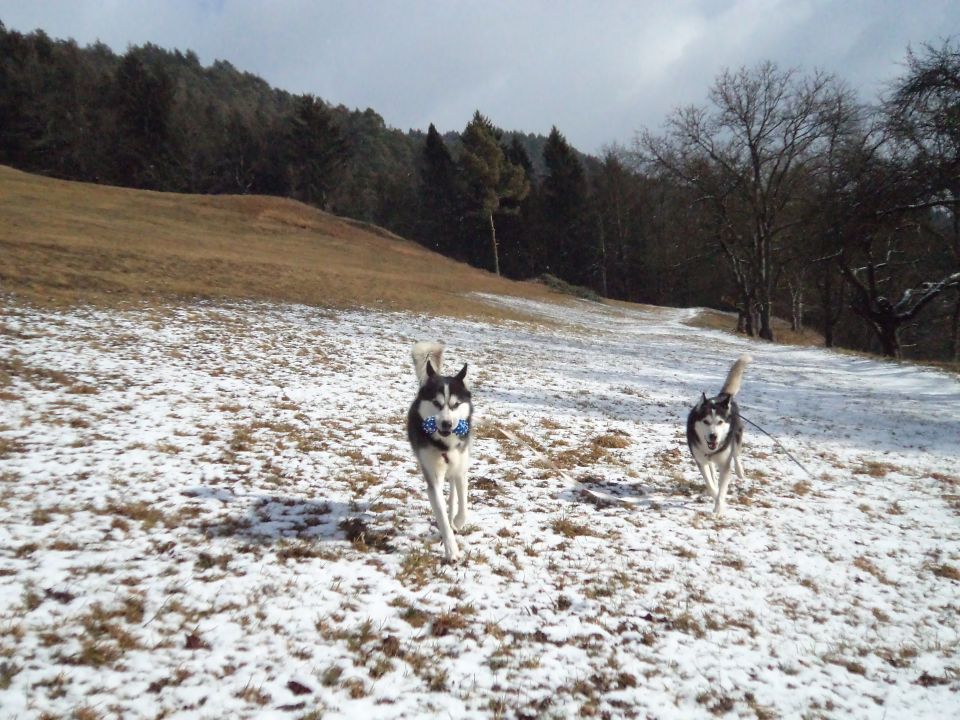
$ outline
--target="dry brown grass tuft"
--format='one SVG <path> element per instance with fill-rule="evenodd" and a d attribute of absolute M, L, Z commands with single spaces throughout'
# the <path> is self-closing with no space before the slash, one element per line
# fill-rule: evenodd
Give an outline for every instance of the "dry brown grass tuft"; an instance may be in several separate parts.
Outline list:
<path fill-rule="evenodd" d="M 791 487 L 791 489 L 795 495 L 799 496 L 803 496 L 809 494 L 812 489 L 812 484 L 805 480 L 801 480 L 794 483 Z"/>
<path fill-rule="evenodd" d="M 853 566 L 874 576 L 880 582 L 887 585 L 895 585 L 874 562 L 865 556 L 859 556 L 853 560 Z"/>
<path fill-rule="evenodd" d="M 148 530 L 161 523 L 170 526 L 163 511 L 145 501 L 137 501 L 124 504 L 110 504 L 105 509 L 94 512 L 109 515 L 113 515 L 140 522 L 143 529 Z"/>
<path fill-rule="evenodd" d="M 452 611 L 439 614 L 433 618 L 430 631 L 432 636 L 437 637 L 445 636 L 456 630 L 460 630 L 468 626 L 468 622 L 467 618 L 462 612 Z"/>
<path fill-rule="evenodd" d="M 560 518 L 555 520 L 551 523 L 551 527 L 556 533 L 565 537 L 570 538 L 581 536 L 590 536 L 595 535 L 594 531 L 585 524 L 575 522 L 567 518 Z"/>
<path fill-rule="evenodd" d="M 872 460 L 864 460 L 859 467 L 855 469 L 855 472 L 877 478 L 881 478 L 898 469 L 890 463 Z"/>
<path fill-rule="evenodd" d="M 15 439 L 0 437 L 0 459 L 17 453 L 25 452 L 25 448 L 24 444 Z"/>
<path fill-rule="evenodd" d="M 606 449 L 622 449 L 630 446 L 631 442 L 629 436 L 626 432 L 618 430 L 612 430 L 604 434 L 593 438 L 591 442 L 594 446 Z"/>
<path fill-rule="evenodd" d="M 933 574 L 938 577 L 956 581 L 960 581 L 960 570 L 953 566 L 945 563 L 934 566 L 932 569 Z"/>
<path fill-rule="evenodd" d="M 410 552 L 402 559 L 397 576 L 400 581 L 415 588 L 423 587 L 436 573 L 439 561 L 428 551 L 418 549 Z"/>

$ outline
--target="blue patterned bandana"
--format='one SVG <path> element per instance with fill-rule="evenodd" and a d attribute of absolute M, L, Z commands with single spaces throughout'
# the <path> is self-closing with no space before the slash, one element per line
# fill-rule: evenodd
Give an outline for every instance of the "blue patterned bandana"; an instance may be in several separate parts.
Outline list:
<path fill-rule="evenodd" d="M 431 416 L 422 420 L 422 429 L 427 435 L 431 435 L 437 432 L 438 428 L 435 416 Z M 453 430 L 453 433 L 462 438 L 469 433 L 469 423 L 465 419 L 461 419 Z"/>

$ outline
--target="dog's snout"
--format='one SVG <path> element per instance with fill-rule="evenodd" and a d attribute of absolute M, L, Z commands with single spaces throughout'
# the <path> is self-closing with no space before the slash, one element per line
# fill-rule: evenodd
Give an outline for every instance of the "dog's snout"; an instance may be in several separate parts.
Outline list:
<path fill-rule="evenodd" d="M 453 426 L 451 421 L 447 420 L 443 420 L 440 424 L 441 430 L 446 431 L 450 431 Z"/>

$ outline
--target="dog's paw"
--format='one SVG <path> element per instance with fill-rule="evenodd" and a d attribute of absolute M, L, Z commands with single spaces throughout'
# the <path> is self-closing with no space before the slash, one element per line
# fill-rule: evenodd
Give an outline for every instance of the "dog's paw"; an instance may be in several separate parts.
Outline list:
<path fill-rule="evenodd" d="M 461 512 L 451 519 L 451 526 L 457 531 L 459 531 L 466 525 L 468 517 L 466 512 Z"/>
<path fill-rule="evenodd" d="M 455 544 L 451 547 L 445 547 L 444 558 L 444 562 L 448 564 L 454 564 L 460 561 L 462 556 L 458 547 Z"/>

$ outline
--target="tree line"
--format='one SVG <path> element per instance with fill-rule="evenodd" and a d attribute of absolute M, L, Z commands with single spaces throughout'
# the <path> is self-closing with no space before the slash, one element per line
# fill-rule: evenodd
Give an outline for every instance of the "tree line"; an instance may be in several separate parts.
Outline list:
<path fill-rule="evenodd" d="M 879 102 L 865 103 L 838 78 L 818 72 L 806 74 L 769 63 L 719 73 L 702 105 L 679 108 L 669 115 L 660 132 L 642 131 L 630 146 L 610 145 L 597 157 L 581 154 L 555 126 L 547 136 L 503 131 L 478 110 L 460 133 L 390 129 L 376 112 L 331 105 L 318 97 L 285 93 L 221 60 L 205 68 L 193 52 L 169 51 L 147 44 L 118 55 L 101 43 L 90 46 L 7 30 L 0 22 L 0 163 L 63 178 L 160 190 L 202 193 L 258 193 L 292 197 L 333 212 L 378 224 L 444 254 L 515 279 L 549 276 L 605 297 L 665 305 L 704 305 L 736 312 L 740 331 L 774 340 L 774 316 L 820 331 L 828 344 L 912 357 L 958 360 L 960 351 L 960 50 L 953 39 L 907 52 L 904 71 Z"/>

